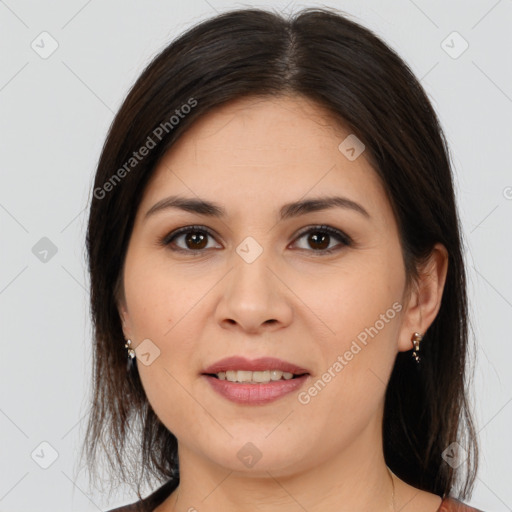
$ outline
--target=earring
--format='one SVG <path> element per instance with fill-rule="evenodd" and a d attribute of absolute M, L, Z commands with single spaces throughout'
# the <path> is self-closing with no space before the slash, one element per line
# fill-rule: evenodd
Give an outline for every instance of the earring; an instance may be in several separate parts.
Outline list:
<path fill-rule="evenodd" d="M 419 352 L 420 348 L 420 342 L 422 341 L 423 337 L 420 333 L 416 332 L 412 335 L 411 342 L 412 340 L 414 346 L 414 350 L 412 355 L 415 359 L 417 364 L 420 362 Z"/>
<path fill-rule="evenodd" d="M 128 372 L 134 367 L 135 363 L 134 364 L 134 359 L 136 355 L 135 351 L 131 346 L 131 340 L 127 339 L 129 340 L 126 340 L 125 348 L 127 348 L 128 356 L 127 366 L 127 370 Z"/>

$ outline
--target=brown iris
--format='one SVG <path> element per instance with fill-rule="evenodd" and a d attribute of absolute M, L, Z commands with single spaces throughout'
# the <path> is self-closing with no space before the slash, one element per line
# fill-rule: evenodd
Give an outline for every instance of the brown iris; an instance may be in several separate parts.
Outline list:
<path fill-rule="evenodd" d="M 208 235 L 202 232 L 198 231 L 193 231 L 185 236 L 185 242 L 190 249 L 197 250 L 205 248 L 207 244 L 207 237 Z"/>
<path fill-rule="evenodd" d="M 308 238 L 308 242 L 312 242 L 313 246 L 317 244 L 316 248 L 322 250 L 326 249 L 328 247 L 330 235 L 326 234 L 312 233 Z M 317 245 L 321 245 L 320 247 Z"/>

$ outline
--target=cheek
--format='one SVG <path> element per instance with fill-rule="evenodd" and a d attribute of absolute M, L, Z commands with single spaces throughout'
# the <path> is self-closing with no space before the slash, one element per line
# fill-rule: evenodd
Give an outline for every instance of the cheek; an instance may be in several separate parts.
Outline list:
<path fill-rule="evenodd" d="M 321 349 L 324 367 L 320 374 L 314 376 L 299 398 L 298 412 L 320 438 L 328 432 L 341 432 L 340 443 L 357 435 L 376 415 L 383 402 L 387 384 L 393 366 L 395 355 L 392 342 L 393 334 L 392 319 L 379 333 L 370 328 L 366 331 L 361 322 L 362 315 L 355 321 L 348 313 L 340 321 L 336 336 L 324 338 Z"/>
<path fill-rule="evenodd" d="M 186 285 L 183 273 L 173 272 L 168 265 L 162 264 L 161 259 L 157 261 L 149 255 L 141 256 L 134 254 L 128 256 L 125 268 L 125 295 L 131 322 L 136 338 L 153 338 L 158 339 L 166 336 L 176 323 L 189 312 L 198 299 L 190 287 Z"/>
<path fill-rule="evenodd" d="M 351 274 L 329 282 L 322 294 L 314 293 L 308 296 L 307 303 L 322 321 L 317 325 L 328 326 L 328 330 L 321 327 L 316 338 L 317 343 L 324 365 L 323 373 L 317 376 L 304 401 L 311 399 L 312 410 L 316 408 L 319 414 L 326 408 L 332 408 L 333 418 L 347 426 L 347 413 L 356 417 L 374 412 L 385 391 L 396 354 L 396 342 L 400 323 L 399 316 L 402 306 L 397 300 L 401 295 L 401 279 L 399 273 L 385 272 L 378 268 L 370 269 L 366 267 L 358 271 L 355 268 Z M 328 404 L 339 404 L 339 407 L 333 407 Z"/>
<path fill-rule="evenodd" d="M 378 330 L 386 334 L 396 325 L 396 308 L 392 307 L 402 296 L 403 279 L 399 272 L 391 270 L 385 267 L 375 266 L 371 268 L 365 264 L 357 266 L 351 266 L 350 270 L 323 280 L 314 287 L 304 288 L 302 294 L 303 299 L 315 314 L 327 332 L 328 344 L 343 348 L 344 344 L 360 335 L 363 340 L 365 331 L 376 325 Z"/>
<path fill-rule="evenodd" d="M 194 408 L 189 395 L 185 393 L 180 383 L 186 386 L 186 381 L 192 371 L 196 371 L 196 367 L 192 365 L 196 357 L 194 340 L 199 338 L 198 327 L 191 320 L 197 313 L 198 294 L 178 280 L 180 276 L 173 276 L 163 271 L 159 266 L 147 263 L 141 264 L 140 259 L 137 265 L 126 264 L 125 292 L 135 347 L 144 340 L 150 340 L 156 357 L 147 366 L 139 356 L 136 362 L 143 387 L 147 397 L 154 410 L 168 428 L 176 428 L 175 422 L 184 417 L 184 413 L 193 414 Z M 169 404 L 174 404 L 183 414 L 177 416 L 169 413 Z"/>

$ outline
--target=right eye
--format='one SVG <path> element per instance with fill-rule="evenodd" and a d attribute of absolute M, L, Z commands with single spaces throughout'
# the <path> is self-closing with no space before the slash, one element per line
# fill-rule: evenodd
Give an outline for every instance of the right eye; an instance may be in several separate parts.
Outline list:
<path fill-rule="evenodd" d="M 186 226 L 170 233 L 161 240 L 162 245 L 167 246 L 174 251 L 192 253 L 199 253 L 211 247 L 208 247 L 208 236 L 213 238 L 213 234 L 208 229 L 203 226 Z M 177 242 L 181 240 L 182 246 Z"/>

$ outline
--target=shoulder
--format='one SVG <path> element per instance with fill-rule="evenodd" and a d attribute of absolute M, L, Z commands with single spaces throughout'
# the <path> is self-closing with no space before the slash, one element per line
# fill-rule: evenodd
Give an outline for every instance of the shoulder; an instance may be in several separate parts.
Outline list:
<path fill-rule="evenodd" d="M 472 507 L 471 507 L 456 499 L 452 497 L 447 497 L 443 499 L 440 507 L 437 512 L 484 512 L 480 510 Z"/>

